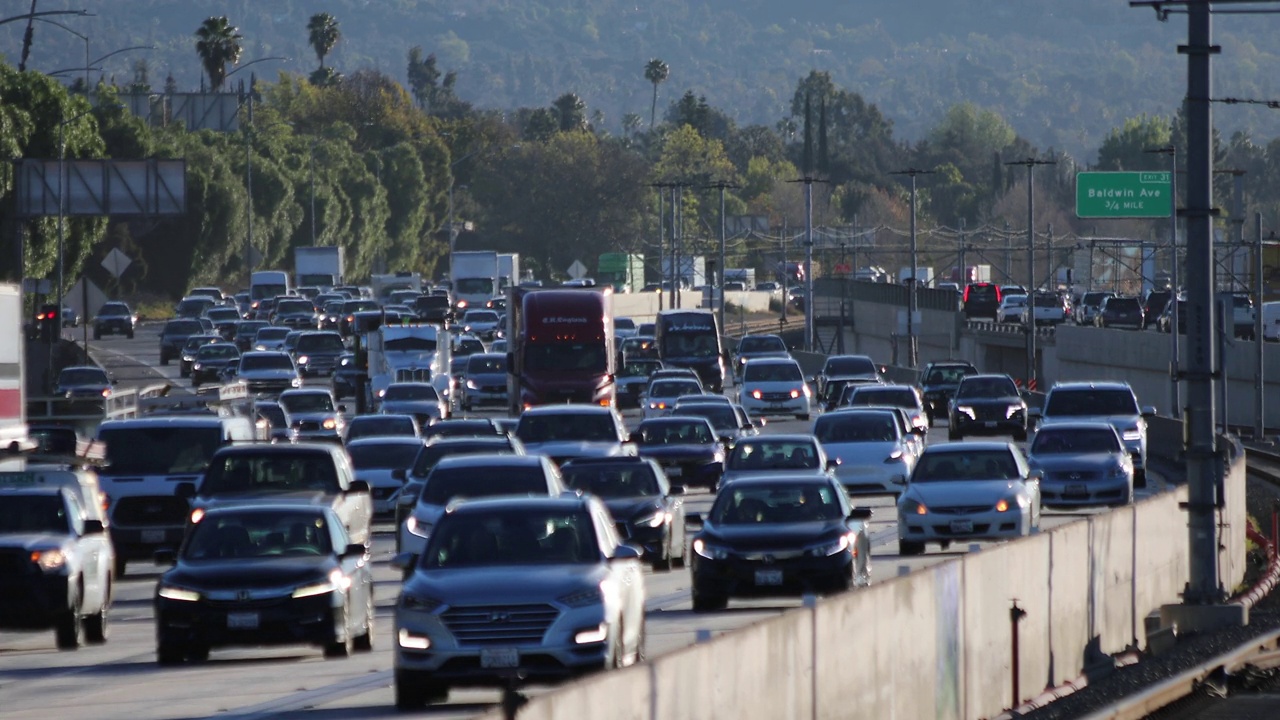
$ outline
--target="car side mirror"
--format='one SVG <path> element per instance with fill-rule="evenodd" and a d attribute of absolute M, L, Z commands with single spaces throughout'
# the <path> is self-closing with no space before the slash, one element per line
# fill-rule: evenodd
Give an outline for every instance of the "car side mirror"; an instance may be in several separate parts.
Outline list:
<path fill-rule="evenodd" d="M 911 432 L 914 434 L 922 437 L 927 435 L 927 428 L 923 427 L 916 427 L 912 426 Z"/>
<path fill-rule="evenodd" d="M 856 507 L 851 509 L 850 513 L 848 514 L 847 518 L 851 520 L 867 520 L 871 518 L 873 514 L 872 508 L 866 507 Z"/>
<path fill-rule="evenodd" d="M 156 550 L 153 556 L 153 562 L 158 566 L 172 566 L 176 564 L 176 552 L 171 549 Z"/>
<path fill-rule="evenodd" d="M 828 459 L 825 466 L 825 470 L 834 472 L 840 464 L 840 460 L 838 459 Z"/>
<path fill-rule="evenodd" d="M 667 494 L 671 496 L 677 496 L 685 494 L 685 487 L 681 485 L 675 485 L 670 488 Z"/>
<path fill-rule="evenodd" d="M 348 494 L 353 493 L 371 493 L 371 488 L 367 481 L 361 480 L 353 480 L 351 483 L 347 491 Z"/>
<path fill-rule="evenodd" d="M 397 468 L 392 471 L 392 478 L 404 482 L 407 480 L 407 470 L 403 468 Z"/>
<path fill-rule="evenodd" d="M 84 524 L 83 535 L 91 535 L 102 534 L 106 531 L 102 521 L 94 519 L 84 520 Z"/>
<path fill-rule="evenodd" d="M 352 543 L 347 546 L 341 555 L 342 558 L 358 558 L 363 557 L 368 554 L 368 549 L 364 544 L 358 543 Z"/>
<path fill-rule="evenodd" d="M 1029 471 L 1027 479 L 1029 481 L 1034 481 L 1038 482 L 1043 480 L 1044 474 L 1042 470 L 1038 469 L 1034 469 Z"/>
<path fill-rule="evenodd" d="M 393 556 L 390 561 L 390 565 L 394 568 L 404 571 L 409 571 L 417 564 L 418 555 L 413 553 L 406 552 L 402 552 Z"/>
<path fill-rule="evenodd" d="M 182 482 L 177 485 L 175 489 L 175 496 L 189 500 L 195 497 L 197 493 L 197 491 L 195 483 L 189 482 Z"/>
<path fill-rule="evenodd" d="M 639 560 L 643 555 L 643 550 L 636 546 L 628 543 L 624 543 L 617 546 L 613 554 L 609 559 L 613 561 Z"/>
<path fill-rule="evenodd" d="M 1143 406 L 1140 412 L 1143 417 L 1153 417 L 1157 415 L 1157 410 L 1155 406 Z"/>
<path fill-rule="evenodd" d="M 346 404 L 339 404 L 336 409 L 338 413 L 346 414 L 348 410 Z"/>

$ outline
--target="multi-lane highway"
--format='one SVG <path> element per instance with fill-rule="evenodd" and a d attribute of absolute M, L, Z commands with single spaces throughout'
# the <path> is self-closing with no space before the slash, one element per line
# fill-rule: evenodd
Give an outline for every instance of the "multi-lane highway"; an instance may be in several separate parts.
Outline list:
<path fill-rule="evenodd" d="M 128 718 L 134 720 L 157 718 L 373 717 L 393 715 L 391 617 L 399 587 L 399 574 L 388 565 L 393 546 L 392 527 L 377 525 L 373 548 L 377 618 L 374 652 L 326 661 L 319 650 L 308 647 L 215 651 L 208 662 L 173 668 L 156 665 L 151 600 L 160 569 L 145 563 L 130 564 L 129 575 L 117 584 L 111 616 L 110 641 L 73 652 L 56 651 L 52 631 L 36 634 L 0 633 L 0 713 L 8 720 Z M 734 601 L 725 612 L 695 615 L 691 609 L 688 569 L 647 575 L 647 656 L 654 657 L 697 641 L 700 634 L 727 632 L 799 605 L 801 600 Z M 142 328 L 134 340 L 113 337 L 92 344 L 94 356 L 126 386 L 169 380 L 184 387 L 176 363 L 160 368 L 155 328 Z M 870 525 L 873 548 L 873 578 L 882 579 L 924 567 L 972 548 L 954 546 L 950 552 L 931 551 L 921 557 L 899 558 L 893 502 L 887 497 L 859 501 L 875 509 Z M 473 717 L 499 700 L 499 692 L 491 690 L 455 690 L 447 705 L 424 710 L 423 716 L 450 718 Z M 713 497 L 697 490 L 686 497 L 690 512 L 707 512 Z M 808 424 L 791 420 L 768 423 L 765 433 L 808 431 Z M 1045 529 L 1076 519 L 1080 514 L 1046 511 L 1043 523 Z M 930 433 L 929 442 L 946 442 L 945 429 Z M 630 426 L 639 421 L 634 411 L 624 414 Z"/>

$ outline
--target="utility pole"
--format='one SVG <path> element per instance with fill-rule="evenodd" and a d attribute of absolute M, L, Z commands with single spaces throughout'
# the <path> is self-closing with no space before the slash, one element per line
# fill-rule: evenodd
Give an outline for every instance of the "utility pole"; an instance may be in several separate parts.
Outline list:
<path fill-rule="evenodd" d="M 806 352 L 814 352 L 814 322 L 815 312 L 814 305 L 812 264 L 813 252 L 813 221 L 812 178 L 805 177 L 805 199 L 806 207 L 805 254 L 804 268 L 805 274 L 805 307 L 804 348 Z"/>
<path fill-rule="evenodd" d="M 659 253 L 658 303 L 659 311 L 663 310 L 665 295 L 663 284 L 665 272 L 665 214 L 663 184 L 655 184 L 650 186 L 657 188 L 659 203 L 658 215 L 659 241 L 658 245 Z"/>
<path fill-rule="evenodd" d="M 891 172 L 890 175 L 908 176 L 910 180 L 910 276 L 906 279 L 908 291 L 908 304 L 906 322 L 908 342 L 907 361 L 908 367 L 915 368 L 918 362 L 915 317 L 917 310 L 918 265 L 917 232 L 917 175 L 933 175 L 935 171 L 910 168 L 904 170 Z"/>
<path fill-rule="evenodd" d="M 725 288 L 726 254 L 726 236 L 725 189 L 730 188 L 739 189 L 739 185 L 723 181 L 719 181 L 706 187 L 719 189 L 720 211 L 719 266 L 719 282 L 715 283 L 708 278 L 714 288 L 718 288 L 719 300 L 716 308 L 720 328 L 722 333 L 725 326 Z"/>
<path fill-rule="evenodd" d="M 960 218 L 959 248 L 958 261 L 959 271 L 957 283 L 963 293 L 970 279 L 967 267 L 966 244 L 967 239 L 966 234 L 966 221 L 964 217 Z"/>
<path fill-rule="evenodd" d="M 671 256 L 671 295 L 669 308 L 679 308 L 679 289 L 680 263 L 678 243 L 678 238 L 680 231 L 679 223 L 678 206 L 682 199 L 677 195 L 678 185 L 674 183 L 671 187 L 672 199 L 671 207 L 672 213 Z"/>
<path fill-rule="evenodd" d="M 1254 344 L 1256 353 L 1256 367 L 1255 386 L 1256 394 L 1254 428 L 1253 436 L 1255 440 L 1262 440 L 1265 430 L 1264 401 L 1265 391 L 1264 338 L 1263 297 L 1264 288 L 1263 281 L 1263 252 L 1262 217 L 1261 213 L 1255 213 L 1256 239 L 1254 266 L 1255 296 L 1257 300 L 1255 310 Z"/>
<path fill-rule="evenodd" d="M 1170 293 L 1172 306 L 1170 310 L 1170 393 L 1172 417 L 1177 418 L 1181 417 L 1180 343 L 1178 298 L 1180 283 L 1179 258 L 1179 249 L 1177 241 L 1178 198 L 1177 185 L 1177 147 L 1171 144 L 1165 147 L 1146 149 L 1145 153 L 1170 155 L 1171 159 L 1170 182 L 1171 207 L 1170 228 L 1171 271 L 1172 277 Z"/>
<path fill-rule="evenodd" d="M 1026 316 L 1026 387 L 1036 388 L 1036 342 L 1035 297 L 1037 286 L 1035 277 L 1034 228 L 1034 171 L 1036 166 L 1056 164 L 1056 161 L 1038 159 L 1029 157 L 1023 160 L 1004 163 L 1008 166 L 1017 165 L 1027 167 L 1028 195 L 1027 238 L 1027 268 L 1028 278 Z"/>
<path fill-rule="evenodd" d="M 253 108 L 252 96 L 251 92 L 246 101 L 247 123 L 245 129 L 246 183 L 248 200 L 246 211 L 247 230 L 245 238 L 244 258 L 246 273 L 246 287 L 251 283 L 253 268 L 252 252 L 253 218 L 252 155 L 252 142 L 253 120 L 252 108 Z"/>

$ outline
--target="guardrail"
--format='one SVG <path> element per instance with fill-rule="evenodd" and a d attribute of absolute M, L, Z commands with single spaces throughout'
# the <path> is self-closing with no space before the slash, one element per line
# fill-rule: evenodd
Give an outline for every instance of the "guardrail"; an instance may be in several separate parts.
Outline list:
<path fill-rule="evenodd" d="M 1025 335 L 1027 327 L 1020 323 L 1003 323 L 985 320 L 966 320 L 966 329 L 977 332 L 989 332 L 1009 334 Z M 1056 336 L 1056 326 L 1050 325 L 1048 326 L 1037 326 L 1036 331 L 1037 337 L 1050 338 Z"/>

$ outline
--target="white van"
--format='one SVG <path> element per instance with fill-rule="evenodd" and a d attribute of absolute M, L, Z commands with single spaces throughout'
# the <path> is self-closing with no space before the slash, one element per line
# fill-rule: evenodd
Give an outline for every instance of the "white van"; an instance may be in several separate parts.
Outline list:
<path fill-rule="evenodd" d="M 1270 301 L 1262 304 L 1263 338 L 1268 341 L 1280 341 L 1280 301 Z"/>

